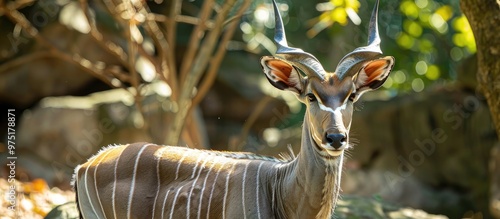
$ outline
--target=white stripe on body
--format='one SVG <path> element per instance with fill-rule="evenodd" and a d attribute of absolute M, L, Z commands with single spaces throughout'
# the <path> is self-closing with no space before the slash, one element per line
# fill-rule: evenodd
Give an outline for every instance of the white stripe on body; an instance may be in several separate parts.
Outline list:
<path fill-rule="evenodd" d="M 192 174 L 191 175 L 191 179 L 195 177 L 194 176 L 196 172 L 198 166 L 203 157 L 204 156 L 198 155 L 198 160 L 197 158 L 196 163 L 194 167 L 193 168 Z"/>
<path fill-rule="evenodd" d="M 185 151 L 184 150 L 182 158 L 178 161 L 176 172 L 176 176 L 174 180 L 177 180 L 179 175 L 179 170 L 181 165 L 183 161 L 191 151 L 189 150 Z"/>
<path fill-rule="evenodd" d="M 259 202 L 259 193 L 260 173 L 261 168 L 264 162 L 261 161 L 259 165 L 257 170 L 256 183 L 256 205 L 258 217 L 258 219 L 262 218 L 261 217 Z"/>
<path fill-rule="evenodd" d="M 116 160 L 114 168 L 114 180 L 112 196 L 112 204 L 114 219 L 117 219 L 116 212 L 116 191 L 117 173 L 117 165 L 119 161 L 124 150 L 124 148 L 120 153 L 120 154 Z"/>
<path fill-rule="evenodd" d="M 274 212 L 275 206 L 275 193 L 277 186 L 278 170 L 278 168 L 274 168 L 276 169 L 276 173 L 274 174 L 275 178 L 275 182 L 274 183 L 273 188 L 271 188 L 272 192 L 272 208 Z"/>
<path fill-rule="evenodd" d="M 225 218 L 226 210 L 225 212 L 226 207 L 226 203 L 227 197 L 229 190 L 229 180 L 230 176 L 232 173 L 236 165 L 237 164 L 232 164 L 232 166 L 231 171 L 229 171 L 226 177 L 225 187 L 225 191 L 223 201 L 223 219 L 225 219 Z"/>
<path fill-rule="evenodd" d="M 131 186 L 128 198 L 127 209 L 127 218 L 131 218 L 131 207 L 133 195 L 135 190 L 135 186 L 136 176 L 138 165 L 140 158 L 140 157 L 143 152 L 147 147 L 151 146 L 151 144 L 145 144 L 147 145 L 143 145 L 139 152 L 138 152 L 136 160 L 135 160 L 133 172 Z"/>
<path fill-rule="evenodd" d="M 158 184 L 157 185 L 157 189 L 155 197 L 153 204 L 153 208 L 152 215 L 154 219 L 155 213 L 157 200 L 160 192 L 161 181 L 160 174 L 160 165 L 161 159 L 163 152 L 164 151 L 161 151 L 157 157 L 157 166 L 156 164 L 157 180 Z M 163 217 L 163 211 L 164 209 L 162 207 L 162 219 Z M 165 149 L 166 147 L 162 148 L 158 150 L 161 150 Z M 168 191 L 167 194 L 168 196 Z"/>
<path fill-rule="evenodd" d="M 242 177 L 242 202 L 243 214 L 243 218 L 246 219 L 246 213 L 245 196 L 245 188 L 246 176 L 249 165 L 252 162 L 247 162 L 246 166 L 245 167 L 244 173 Z"/>
<path fill-rule="evenodd" d="M 87 197 L 91 197 L 89 193 L 88 182 L 87 184 L 88 179 L 87 181 L 88 171 L 89 169 L 96 160 L 97 159 L 93 159 L 87 167 L 86 167 L 84 175 L 84 184 Z M 89 200 L 89 202 L 93 212 L 95 212 L 97 215 L 97 211 L 96 211 L 92 200 Z"/>
<path fill-rule="evenodd" d="M 182 186 L 180 187 L 179 187 L 176 193 L 171 207 L 171 211 L 169 217 L 171 219 L 172 219 L 175 208 L 175 206 L 180 190 L 182 190 L 183 186 Z"/>
<path fill-rule="evenodd" d="M 164 218 L 165 208 L 169 193 L 170 193 L 170 188 L 169 191 L 168 189 L 164 199 L 162 207 L 161 218 L 162 219 Z M 153 216 L 154 218 L 154 215 Z"/>
<path fill-rule="evenodd" d="M 100 197 L 98 190 L 97 181 L 97 177 L 96 172 L 97 174 L 97 169 L 99 165 L 107 156 L 112 150 L 110 148 L 102 157 L 98 162 L 96 166 L 95 165 L 94 176 L 94 184 L 97 198 L 99 202 L 100 207 L 104 217 L 105 216 L 106 216 Z"/>
<path fill-rule="evenodd" d="M 208 161 L 208 159 L 205 159 L 205 160 L 200 167 L 198 171 L 198 173 L 195 179 L 192 184 L 189 194 L 188 199 L 186 210 L 187 210 L 187 218 L 189 219 L 191 209 L 190 208 L 191 199 L 192 193 L 196 184 L 196 183 L 198 180 L 204 167 Z M 202 157 L 201 155 L 200 158 Z"/>
<path fill-rule="evenodd" d="M 214 190 L 215 189 L 215 185 L 217 181 L 218 175 L 219 177 L 220 172 L 223 168 L 226 163 L 228 163 L 228 161 L 224 162 L 223 162 L 217 172 L 213 183 L 212 186 L 212 187 L 209 198 L 209 202 L 207 208 L 207 219 L 209 218 L 209 216 L 211 204 L 212 199 Z"/>
<path fill-rule="evenodd" d="M 208 171 L 206 175 L 205 179 L 203 183 L 202 189 L 200 193 L 199 205 L 198 206 L 197 219 L 200 219 L 201 213 L 202 200 L 207 181 L 208 177 L 209 177 L 212 170 L 216 163 L 214 162 L 213 162 Z"/>

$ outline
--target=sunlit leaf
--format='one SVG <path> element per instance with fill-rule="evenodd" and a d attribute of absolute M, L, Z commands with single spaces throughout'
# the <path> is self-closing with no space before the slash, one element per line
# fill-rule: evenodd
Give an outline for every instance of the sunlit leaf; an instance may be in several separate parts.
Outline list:
<path fill-rule="evenodd" d="M 430 21 L 431 24 L 439 33 L 443 34 L 447 32 L 448 30 L 448 25 L 441 15 L 437 13 L 435 13 L 431 16 Z"/>
<path fill-rule="evenodd" d="M 435 13 L 440 15 L 445 21 L 447 21 L 451 18 L 452 18 L 453 13 L 452 8 L 448 5 L 444 5 L 437 9 Z"/>
<path fill-rule="evenodd" d="M 419 50 L 423 52 L 428 53 L 432 52 L 434 49 L 434 47 L 433 42 L 427 39 L 421 39 L 419 42 Z"/>
<path fill-rule="evenodd" d="M 423 30 L 419 23 L 416 22 L 411 20 L 405 20 L 404 23 L 404 28 L 411 36 L 416 37 L 420 37 L 423 31 Z"/>
<path fill-rule="evenodd" d="M 426 73 L 428 69 L 427 63 L 424 61 L 420 61 L 415 65 L 415 69 L 417 73 L 417 74 L 422 75 L 426 74 Z"/>
<path fill-rule="evenodd" d="M 422 24 L 427 24 L 428 26 L 430 18 L 431 14 L 429 13 L 423 12 L 423 10 L 422 10 L 419 15 L 419 19 Z"/>
<path fill-rule="evenodd" d="M 359 0 L 330 0 L 328 6 L 323 3 L 318 4 L 316 8 L 321 11 L 324 11 L 319 17 L 315 18 L 316 22 L 311 29 L 307 31 L 308 37 L 313 37 L 323 30 L 336 23 L 344 26 L 348 24 L 348 18 L 356 25 L 360 24 L 360 19 L 357 13 L 359 10 L 360 5 Z"/>
<path fill-rule="evenodd" d="M 453 24 L 453 28 L 457 31 L 457 33 L 453 35 L 452 39 L 454 44 L 460 47 L 465 47 L 470 53 L 474 53 L 476 52 L 476 48 L 475 39 L 471 28 L 467 18 L 463 15 L 454 20 L 452 26 Z"/>
<path fill-rule="evenodd" d="M 458 34 L 454 34 L 452 39 L 453 39 L 454 44 L 460 47 L 464 47 L 466 46 L 465 37 L 463 33 L 456 33 Z"/>
<path fill-rule="evenodd" d="M 416 6 L 422 9 L 428 6 L 428 2 L 429 4 L 428 0 L 415 0 L 415 4 L 418 5 Z"/>
<path fill-rule="evenodd" d="M 471 31 L 471 29 L 468 21 L 464 14 L 461 16 L 457 18 L 453 21 L 453 25 L 454 29 L 460 32 L 467 32 Z"/>
<path fill-rule="evenodd" d="M 412 1 L 407 0 L 403 2 L 402 2 L 400 6 L 400 9 L 402 13 L 409 17 L 413 18 L 417 18 L 419 14 L 419 10 L 416 4 Z"/>
<path fill-rule="evenodd" d="M 404 74 L 406 73 L 400 70 L 399 70 L 397 71 L 396 71 L 392 74 L 391 75 L 395 83 L 396 83 L 400 84 L 405 82 L 407 78 L 406 74 Z"/>
<path fill-rule="evenodd" d="M 412 88 L 415 92 L 420 92 L 424 89 L 425 85 L 422 79 L 418 78 L 414 78 L 416 79 L 413 79 L 411 84 Z"/>
<path fill-rule="evenodd" d="M 402 48 L 408 49 L 412 48 L 415 42 L 415 39 L 407 34 L 405 33 L 401 33 L 397 38 L 396 40 L 399 46 L 404 47 Z"/>
<path fill-rule="evenodd" d="M 425 75 L 429 80 L 435 80 L 439 78 L 440 76 L 440 71 L 438 66 L 434 65 L 430 65 L 429 67 L 428 65 L 427 71 Z"/>

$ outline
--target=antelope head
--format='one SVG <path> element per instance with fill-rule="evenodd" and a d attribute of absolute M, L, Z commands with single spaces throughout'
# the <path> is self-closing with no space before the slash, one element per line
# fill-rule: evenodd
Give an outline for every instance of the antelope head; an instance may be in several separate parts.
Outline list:
<path fill-rule="evenodd" d="M 364 92 L 379 88 L 387 79 L 394 64 L 394 58 L 390 56 L 383 56 L 380 47 L 380 40 L 377 23 L 378 7 L 378 0 L 373 10 L 370 21 L 369 28 L 368 45 L 357 48 L 343 57 L 338 64 L 334 72 L 326 72 L 317 58 L 301 49 L 288 46 L 281 16 L 274 0 L 273 2 L 276 26 L 274 40 L 278 46 L 275 56 L 265 56 L 261 58 L 261 64 L 266 77 L 273 86 L 282 90 L 288 90 L 296 94 L 297 98 L 307 106 L 305 121 L 309 128 L 308 136 L 313 140 L 317 147 L 315 147 L 321 155 L 328 157 L 338 157 L 349 145 L 349 132 L 353 110 L 353 105 Z"/>

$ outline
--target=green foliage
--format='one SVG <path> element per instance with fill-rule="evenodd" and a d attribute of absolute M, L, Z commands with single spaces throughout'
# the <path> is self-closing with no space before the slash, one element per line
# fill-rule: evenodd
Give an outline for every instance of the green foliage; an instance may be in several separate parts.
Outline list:
<path fill-rule="evenodd" d="M 385 85 L 386 88 L 402 91 L 411 90 L 419 92 L 436 82 L 454 80 L 456 76 L 456 67 L 458 62 L 476 51 L 474 37 L 467 20 L 463 14 L 459 12 L 459 8 L 456 2 L 445 0 L 402 0 L 399 5 L 398 11 L 387 11 L 382 3 L 380 10 L 381 16 L 387 16 L 392 19 L 385 19 L 386 25 L 381 21 L 380 27 L 386 45 L 388 40 L 387 37 L 392 38 L 396 43 L 398 47 L 385 49 L 386 53 L 395 56 L 398 64 L 394 73 Z M 396 27 L 397 31 L 391 32 L 383 31 L 387 26 Z M 336 13 L 334 10 L 329 13 Z M 391 15 L 387 13 L 394 13 Z"/>
<path fill-rule="evenodd" d="M 360 4 L 358 0 L 330 0 L 329 2 L 317 4 L 316 9 L 319 11 L 323 11 L 321 15 L 315 19 L 316 23 L 307 33 L 308 37 L 313 37 L 317 35 L 321 31 L 337 23 L 343 26 L 346 26 L 348 22 L 348 17 L 354 24 L 359 24 L 360 21 L 357 13 L 359 10 Z"/>
<path fill-rule="evenodd" d="M 396 65 L 391 76 L 384 85 L 386 91 L 389 90 L 392 95 L 402 92 L 412 91 L 419 92 L 437 83 L 446 83 L 456 79 L 458 63 L 476 52 L 475 40 L 466 17 L 461 12 L 458 2 L 450 0 L 403 0 L 401 1 L 381 1 L 379 11 L 379 27 L 382 39 L 382 49 L 385 54 L 394 56 L 396 60 Z M 285 2 L 279 1 L 283 13 L 289 42 L 315 55 L 320 59 L 327 69 L 334 69 L 336 62 L 331 62 L 332 56 L 337 59 L 353 49 L 364 45 L 366 37 L 367 24 L 375 1 L 343 0 L 332 0 L 315 4 L 305 4 L 295 0 Z M 272 53 L 274 47 L 272 42 L 273 14 L 269 3 L 265 1 L 258 4 L 257 9 L 267 11 L 265 18 L 256 16 L 259 12 L 254 13 L 254 19 L 249 20 L 243 31 L 246 35 L 245 39 L 252 48 L 264 48 Z"/>
<path fill-rule="evenodd" d="M 406 80 L 401 83 L 393 83 L 391 87 L 401 90 L 407 90 L 411 87 L 412 90 L 419 92 L 425 87 L 431 85 L 436 82 L 447 81 L 456 77 L 456 67 L 459 61 L 471 54 L 475 53 L 475 42 L 468 22 L 463 14 L 459 12 L 459 5 L 455 2 L 444 0 L 403 0 L 399 6 L 399 10 L 402 16 L 402 28 L 395 36 L 388 36 L 395 39 L 399 47 L 395 52 L 398 54 L 407 53 L 403 63 L 400 62 L 399 68 L 408 76 Z"/>

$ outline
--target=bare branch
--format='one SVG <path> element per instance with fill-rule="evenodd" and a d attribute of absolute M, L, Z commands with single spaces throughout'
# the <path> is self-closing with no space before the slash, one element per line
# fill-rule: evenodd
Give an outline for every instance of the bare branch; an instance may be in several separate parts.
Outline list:
<path fill-rule="evenodd" d="M 175 70 L 175 60 L 173 56 L 166 55 L 172 45 L 168 43 L 164 33 L 162 31 L 158 25 L 154 20 L 147 19 L 145 25 L 145 29 L 153 40 L 158 52 L 159 56 L 159 60 L 160 66 L 156 61 L 155 65 L 163 80 L 167 82 L 171 88 L 172 92 L 171 98 L 175 101 L 177 98 L 177 78 L 176 72 L 172 72 L 172 70 Z M 144 4 L 144 7 L 140 10 L 144 10 L 144 13 L 148 14 L 152 14 L 147 4 Z"/>
<path fill-rule="evenodd" d="M 199 51 L 188 75 L 189 79 L 183 82 L 183 88 L 179 97 L 179 108 L 181 109 L 176 116 L 170 128 L 166 143 L 174 145 L 177 144 L 184 125 L 184 122 L 192 105 L 192 92 L 194 88 L 198 83 L 209 61 L 217 41 L 219 38 L 222 31 L 224 21 L 235 2 L 235 0 L 228 0 L 216 17 L 214 29 L 210 31 L 203 43 L 204 45 Z"/>
<path fill-rule="evenodd" d="M 180 72 L 180 83 L 183 84 L 185 83 L 186 77 L 189 72 L 192 68 L 192 63 L 193 64 L 196 53 L 198 51 L 200 43 L 204 35 L 205 29 L 206 31 L 206 27 L 203 22 L 199 22 L 199 25 L 195 26 L 194 30 L 192 31 L 190 40 L 189 41 L 187 50 L 184 56 Z M 203 5 L 198 18 L 201 21 L 207 20 L 211 14 L 214 1 L 212 0 L 206 0 Z"/>
<path fill-rule="evenodd" d="M 109 75 L 113 77 L 114 78 L 118 79 L 121 83 L 120 87 L 124 88 L 123 85 L 125 83 L 131 83 L 132 80 L 130 75 L 126 72 L 122 71 L 120 66 L 113 65 L 105 68 L 103 70 L 104 73 Z"/>
<path fill-rule="evenodd" d="M 90 35 L 95 43 L 105 50 L 107 52 L 117 58 L 120 63 L 125 66 L 130 67 L 128 64 L 127 59 L 127 55 L 121 47 L 113 42 L 104 39 L 103 35 L 100 33 L 95 23 L 90 14 L 90 10 L 88 6 L 88 1 L 86 0 L 80 0 L 80 5 L 84 13 L 86 20 L 90 27 Z"/>
<path fill-rule="evenodd" d="M 7 3 L 8 5 L 9 6 L 5 8 L 3 7 L 0 8 L 0 17 L 4 15 L 7 12 L 3 11 L 7 8 L 18 10 L 19 10 L 27 6 L 31 5 L 36 1 L 34 0 L 18 0 L 16 1 L 10 1 Z M 3 0 L 0 0 L 0 5 L 2 5 L 4 4 Z"/>
<path fill-rule="evenodd" d="M 208 30 L 213 29 L 214 25 L 214 23 L 211 19 L 210 21 L 207 17 L 207 20 L 202 20 L 195 17 L 182 15 L 180 15 L 176 17 L 175 20 L 177 22 L 185 23 L 195 25 L 204 25 L 206 30 L 207 28 Z M 204 24 L 201 24 L 202 23 Z"/>
<path fill-rule="evenodd" d="M 5 14 L 10 20 L 19 25 L 32 37 L 39 43 L 49 48 L 52 53 L 56 56 L 64 60 L 75 64 L 83 70 L 88 73 L 107 84 L 111 87 L 116 87 L 111 83 L 110 79 L 103 74 L 101 69 L 98 68 L 94 65 L 88 60 L 82 57 L 77 54 L 72 56 L 64 52 L 58 48 L 49 41 L 39 34 L 37 29 L 28 21 L 24 15 L 17 10 L 12 8 L 11 9 L 9 5 L 5 6 L 0 4 L 0 8 L 4 10 Z"/>
<path fill-rule="evenodd" d="M 138 73 L 135 68 L 136 64 L 136 57 L 138 50 L 139 45 L 138 44 L 137 39 L 135 35 L 138 31 L 135 18 L 137 12 L 131 2 L 123 2 L 124 6 L 128 8 L 124 9 L 132 13 L 130 18 L 128 21 L 127 35 L 128 51 L 128 62 L 130 66 L 129 71 L 131 75 L 131 83 L 134 88 L 135 92 L 134 96 L 135 100 L 135 104 L 138 111 L 140 112 L 141 116 L 144 116 L 144 112 L 142 106 L 142 98 L 140 86 L 140 78 Z"/>
<path fill-rule="evenodd" d="M 238 139 L 238 141 L 235 145 L 237 148 L 234 150 L 241 151 L 243 146 L 243 144 L 247 138 L 249 133 L 250 129 L 259 117 L 260 115 L 269 103 L 273 98 L 269 96 L 265 96 L 264 98 L 260 100 L 255 108 L 252 112 L 248 119 L 246 121 L 243 126 L 242 131 Z"/>
<path fill-rule="evenodd" d="M 31 63 L 35 61 L 36 60 L 44 58 L 56 57 L 53 53 L 46 51 L 38 51 L 33 53 L 27 54 L 12 60 L 0 65 L 0 74 L 8 73 L 12 69 L 20 66 L 27 63 Z"/>
<path fill-rule="evenodd" d="M 207 73 L 204 79 L 198 87 L 198 91 L 196 95 L 193 99 L 192 104 L 193 106 L 197 106 L 205 96 L 213 84 L 215 80 L 218 71 L 223 58 L 225 55 L 227 50 L 227 46 L 234 33 L 234 32 L 239 25 L 239 20 L 249 6 L 251 2 L 250 0 L 246 0 L 240 8 L 236 15 L 229 19 L 230 25 L 224 34 L 217 51 L 212 59 Z M 227 23 L 228 21 L 224 22 Z"/>
<path fill-rule="evenodd" d="M 175 59 L 176 49 L 175 45 L 177 29 L 177 24 L 175 18 L 181 14 L 182 0 L 171 0 L 171 9 L 169 13 L 169 17 L 172 18 L 169 22 L 165 23 L 166 27 L 166 31 L 167 37 L 166 35 L 167 44 L 169 45 L 166 49 L 165 53 L 167 57 L 169 65 L 170 73 L 170 77 L 172 77 L 172 80 L 178 82 L 174 84 L 176 91 L 179 83 L 177 79 L 177 67 L 175 63 Z M 178 98 L 175 95 L 174 98 Z"/>

